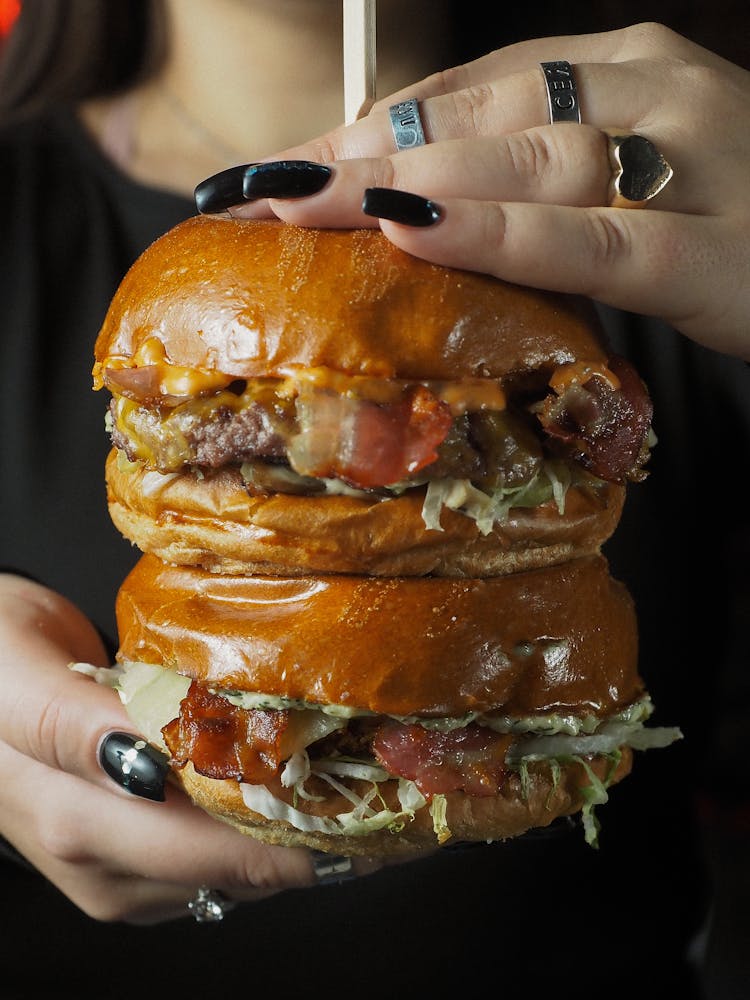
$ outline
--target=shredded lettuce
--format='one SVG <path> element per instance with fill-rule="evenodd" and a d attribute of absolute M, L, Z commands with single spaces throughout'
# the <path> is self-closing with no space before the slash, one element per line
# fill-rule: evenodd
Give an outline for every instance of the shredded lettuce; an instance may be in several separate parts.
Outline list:
<path fill-rule="evenodd" d="M 380 493 L 351 487 L 342 480 L 334 478 L 318 478 L 300 474 L 286 466 L 269 466 L 264 463 L 245 462 L 240 466 L 241 475 L 246 482 L 264 488 L 270 481 L 277 490 L 298 493 L 320 493 L 322 488 L 325 495 L 342 495 L 371 500 L 382 500 L 403 495 L 407 490 L 427 485 L 422 511 L 423 522 L 429 530 L 443 530 L 440 521 L 443 507 L 454 510 L 474 520 L 483 536 L 490 533 L 495 522 L 505 520 L 512 508 L 531 508 L 553 500 L 560 514 L 564 513 L 566 493 L 571 484 L 573 473 L 567 464 L 559 460 L 545 459 L 539 469 L 529 481 L 519 486 L 500 487 L 487 494 L 468 479 L 443 478 L 434 480 L 418 477 L 389 484 Z"/>
<path fill-rule="evenodd" d="M 607 774 L 603 781 L 598 777 L 584 757 L 572 756 L 570 760 L 580 764 L 586 772 L 589 781 L 588 785 L 582 786 L 581 793 L 584 799 L 584 804 L 582 808 L 582 820 L 586 843 L 595 848 L 599 847 L 598 837 L 600 829 L 600 823 L 595 814 L 595 806 L 605 804 L 608 800 L 608 794 L 607 789 L 611 781 L 621 756 L 618 750 L 609 755 L 611 764 Z"/>
<path fill-rule="evenodd" d="M 506 520 L 512 508 L 531 508 L 553 500 L 560 514 L 564 513 L 566 493 L 572 482 L 571 470 L 565 463 L 554 460 L 545 460 L 531 480 L 519 486 L 509 487 L 500 486 L 491 493 L 486 493 L 475 486 L 467 479 L 442 479 L 428 481 L 422 512 L 423 522 L 428 529 L 441 530 L 440 516 L 443 507 L 458 511 L 474 520 L 483 536 L 490 533 L 495 522 Z"/>
<path fill-rule="evenodd" d="M 509 764 L 516 765 L 525 758 L 541 759 L 568 756 L 590 756 L 615 752 L 619 747 L 628 746 L 638 750 L 667 747 L 683 737 L 678 727 L 646 727 L 639 721 L 610 720 L 602 723 L 594 733 L 579 735 L 558 734 L 538 736 L 529 736 L 514 743 L 508 751 L 507 759 Z"/>
<path fill-rule="evenodd" d="M 447 814 L 447 801 L 444 794 L 435 794 L 430 803 L 429 811 L 433 821 L 433 829 L 439 844 L 445 843 L 452 835 L 447 823 L 446 812 Z"/>
<path fill-rule="evenodd" d="M 278 799 L 264 786 L 240 784 L 247 807 L 269 819 L 283 819 L 297 829 L 358 836 L 383 828 L 398 831 L 428 802 L 412 780 L 398 779 L 399 810 L 386 809 L 381 792 L 382 783 L 395 780 L 373 760 L 340 757 L 311 760 L 304 746 L 344 724 L 342 718 L 374 714 L 340 706 L 327 706 L 263 694 L 219 690 L 215 692 L 244 707 L 305 709 L 299 713 L 300 743 L 281 769 L 281 785 L 293 790 L 293 806 Z M 561 765 L 575 761 L 585 770 L 589 782 L 581 789 L 584 800 L 582 816 L 586 842 L 597 847 L 599 827 L 594 808 L 607 801 L 607 791 L 624 745 L 639 751 L 666 747 L 683 737 L 677 727 L 649 727 L 645 725 L 654 708 L 647 695 L 604 721 L 594 716 L 543 715 L 518 718 L 469 714 L 463 717 L 431 719 L 398 717 L 401 722 L 419 722 L 427 727 L 447 732 L 475 721 L 498 732 L 517 734 L 506 756 L 507 764 L 519 773 L 523 798 L 528 798 L 531 782 L 529 764 L 543 760 L 551 769 L 553 793 L 561 778 Z M 115 688 L 138 729 L 150 743 L 165 749 L 160 729 L 179 714 L 179 705 L 187 693 L 191 679 L 163 667 L 142 662 L 125 662 L 120 666 L 101 668 L 81 663 L 70 663 L 69 668 Z M 351 802 L 352 809 L 335 817 L 314 817 L 297 808 L 299 800 L 322 802 L 325 797 L 311 794 L 305 784 L 313 774 Z M 428 807 L 439 844 L 452 836 L 447 821 L 446 796 L 434 794 Z M 590 764 L 591 757 L 606 757 L 613 763 L 604 780 L 598 778 Z M 368 782 L 370 787 L 361 795 L 346 783 L 351 780 Z"/>
<path fill-rule="evenodd" d="M 180 473 L 173 472 L 164 474 L 157 471 L 148 471 L 144 473 L 141 482 L 141 491 L 144 496 L 149 497 L 155 496 L 162 492 L 169 484 L 180 476 Z"/>
<path fill-rule="evenodd" d="M 346 789 L 347 798 L 355 805 L 351 811 L 331 817 L 309 815 L 277 798 L 263 785 L 240 784 L 243 800 L 248 808 L 270 820 L 283 820 L 302 832 L 321 832 L 334 835 L 361 836 L 386 828 L 396 831 L 402 829 L 405 823 L 412 820 L 417 809 L 426 805 L 426 800 L 413 783 L 404 779 L 399 779 L 398 797 L 401 808 L 398 812 L 384 808 L 376 811 L 369 805 L 378 795 L 378 786 L 375 782 L 364 796 L 359 796 L 350 789 Z M 335 784 L 344 787 L 333 779 Z M 327 778 L 332 781 L 330 773 Z"/>

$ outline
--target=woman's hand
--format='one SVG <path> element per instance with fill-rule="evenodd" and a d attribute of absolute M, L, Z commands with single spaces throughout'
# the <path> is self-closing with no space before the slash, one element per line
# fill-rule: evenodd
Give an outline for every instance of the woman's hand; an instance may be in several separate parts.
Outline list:
<path fill-rule="evenodd" d="M 328 183 L 312 196 L 243 203 L 231 213 L 255 217 L 272 211 L 285 220 L 306 226 L 351 227 L 375 224 L 362 210 L 363 191 L 376 186 L 417 193 L 437 204 L 438 224 L 416 227 L 385 220 L 380 223 L 386 236 L 408 252 L 441 264 L 485 272 L 523 284 L 586 295 L 618 308 L 659 316 L 702 345 L 750 359 L 750 196 L 750 74 L 659 25 L 645 24 L 603 34 L 527 41 L 492 53 L 472 63 L 436 75 L 379 102 L 365 118 L 282 154 L 281 158 L 317 161 L 334 166 Z M 611 170 L 604 128 L 638 132 L 652 141 L 674 169 L 674 178 L 646 207 L 638 210 L 608 207 Z M 563 59 L 573 63 L 583 124 L 550 124 L 541 62 Z M 388 112 L 390 104 L 417 97 L 428 144 L 396 153 Z"/>
<path fill-rule="evenodd" d="M 133 726 L 112 689 L 68 669 L 73 661 L 107 667 L 106 653 L 94 628 L 71 603 L 36 583 L 7 574 L 0 576 L 0 771 L 0 833 L 83 911 L 97 919 L 149 923 L 188 915 L 188 904 L 202 884 L 221 891 L 232 901 L 258 900 L 287 888 L 315 884 L 311 859 L 308 850 L 267 846 L 216 821 L 191 804 L 181 791 L 167 784 L 164 803 L 132 795 L 110 779 L 97 761 L 101 738 L 112 730 L 133 734 Z M 354 860 L 356 874 L 365 874 L 381 866 L 367 858 Z"/>

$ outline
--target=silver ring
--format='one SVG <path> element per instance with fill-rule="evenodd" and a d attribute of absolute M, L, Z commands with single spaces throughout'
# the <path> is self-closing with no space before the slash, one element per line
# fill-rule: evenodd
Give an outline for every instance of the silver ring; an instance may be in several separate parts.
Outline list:
<path fill-rule="evenodd" d="M 573 68 L 569 62 L 561 60 L 540 63 L 546 87 L 550 124 L 565 122 L 581 123 L 580 109 Z"/>
<path fill-rule="evenodd" d="M 411 99 L 392 105 L 389 109 L 390 120 L 397 151 L 425 145 L 426 141 L 419 111 L 417 99 Z"/>
<path fill-rule="evenodd" d="M 225 913 L 232 909 L 234 904 L 217 890 L 213 890 L 205 886 L 200 886 L 196 895 L 188 904 L 188 908 L 197 923 L 220 922 L 224 917 Z"/>
<path fill-rule="evenodd" d="M 329 854 L 319 851 L 311 850 L 313 869 L 318 885 L 338 884 L 342 882 L 356 878 L 353 869 L 352 859 L 348 857 Z"/>

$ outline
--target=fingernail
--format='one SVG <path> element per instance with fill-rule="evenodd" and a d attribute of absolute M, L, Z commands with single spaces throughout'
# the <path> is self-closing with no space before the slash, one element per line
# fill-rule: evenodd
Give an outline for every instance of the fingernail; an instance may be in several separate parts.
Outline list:
<path fill-rule="evenodd" d="M 134 795 L 155 801 L 165 801 L 164 789 L 166 776 L 169 771 L 168 756 L 149 744 L 141 738 L 122 732 L 113 732 L 105 736 L 99 748 L 99 762 L 105 773 L 119 785 Z"/>
<path fill-rule="evenodd" d="M 195 189 L 194 196 L 196 207 L 200 214 L 210 214 L 220 212 L 243 201 L 243 179 L 246 171 L 251 164 L 244 164 L 224 170 L 200 182 Z"/>
<path fill-rule="evenodd" d="M 441 208 L 434 202 L 415 194 L 394 189 L 374 187 L 365 190 L 361 209 L 367 215 L 411 226 L 420 227 L 430 226 L 438 222 L 442 216 Z"/>
<path fill-rule="evenodd" d="M 331 168 L 315 162 L 300 160 L 290 160 L 255 164 L 246 169 L 244 177 L 243 194 L 245 199 L 252 200 L 263 198 L 296 198 L 308 196 L 319 192 L 328 182 L 332 174 Z"/>

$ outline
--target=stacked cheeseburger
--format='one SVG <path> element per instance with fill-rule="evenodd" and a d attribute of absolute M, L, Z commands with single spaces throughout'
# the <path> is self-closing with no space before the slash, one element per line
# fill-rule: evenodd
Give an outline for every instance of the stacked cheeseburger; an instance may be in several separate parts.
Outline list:
<path fill-rule="evenodd" d="M 108 419 L 114 447 L 106 464 L 110 512 L 116 527 L 145 553 L 121 587 L 117 604 L 121 696 L 140 732 L 170 754 L 175 777 L 198 806 L 260 840 L 345 854 L 386 855 L 454 842 L 505 839 L 581 811 L 588 840 L 596 841 L 593 808 L 630 769 L 633 749 L 667 745 L 677 732 L 644 726 L 653 709 L 637 668 L 637 630 L 632 601 L 599 552 L 619 520 L 627 481 L 643 478 L 652 410 L 644 386 L 627 362 L 607 355 L 587 304 L 428 264 L 397 251 L 378 231 L 314 231 L 273 223 L 197 216 L 158 239 L 133 266 L 115 296 L 96 344 L 95 384 L 113 394 Z"/>

